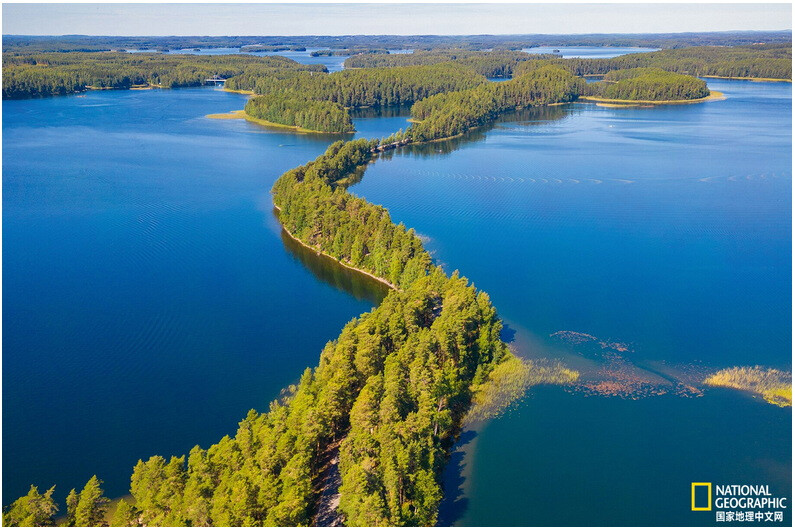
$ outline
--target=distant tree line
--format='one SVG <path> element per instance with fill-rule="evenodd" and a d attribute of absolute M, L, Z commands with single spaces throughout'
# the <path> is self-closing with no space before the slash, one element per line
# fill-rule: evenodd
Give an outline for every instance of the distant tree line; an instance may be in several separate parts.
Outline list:
<path fill-rule="evenodd" d="M 3 99 L 15 99 L 68 94 L 85 90 L 89 87 L 127 89 L 135 85 L 153 85 L 169 88 L 203 85 L 206 79 L 216 75 L 226 78 L 245 73 L 258 76 L 278 75 L 280 71 L 292 70 L 322 72 L 327 71 L 323 65 L 302 65 L 288 58 L 276 56 L 259 57 L 248 55 L 225 55 L 219 56 L 106 53 L 48 53 L 28 55 L 3 54 Z"/>
<path fill-rule="evenodd" d="M 673 72 L 694 76 L 746 77 L 759 78 L 792 79 L 792 55 L 791 42 L 783 45 L 762 45 L 727 47 L 697 47 L 667 50 L 655 52 L 629 54 L 609 59 L 558 59 L 551 62 L 567 69 L 577 75 L 602 75 L 614 70 L 620 70 L 643 67 L 654 67 Z M 516 75 L 541 66 L 543 63 L 526 61 L 518 64 Z"/>
<path fill-rule="evenodd" d="M 3 51 L 22 52 L 39 52 L 106 51 L 125 49 L 237 48 L 255 45 L 280 47 L 329 48 L 343 49 L 364 48 L 428 50 L 442 48 L 455 48 L 473 50 L 504 49 L 518 50 L 524 48 L 543 46 L 604 46 L 670 48 L 693 46 L 732 46 L 759 43 L 786 43 L 791 41 L 791 31 L 732 31 L 728 32 L 710 32 L 631 34 L 527 35 L 462 35 L 440 36 L 435 35 L 413 36 L 388 35 L 370 36 L 223 36 L 216 37 L 198 36 L 127 37 L 69 35 L 65 36 L 47 36 L 3 35 Z"/>
<path fill-rule="evenodd" d="M 548 59 L 555 59 L 556 55 L 546 54 L 531 54 L 519 51 L 478 51 L 449 49 L 451 50 L 414 51 L 415 53 L 382 55 L 364 54 L 352 56 L 345 60 L 345 68 L 376 68 L 436 64 L 444 62 L 453 62 L 472 69 L 478 74 L 488 77 L 510 77 L 518 63 L 529 60 Z"/>
<path fill-rule="evenodd" d="M 314 57 L 327 56 L 344 56 L 362 54 L 390 54 L 389 50 L 382 48 L 353 47 L 355 48 L 328 49 L 322 50 L 317 50 L 310 52 L 310 56 Z"/>

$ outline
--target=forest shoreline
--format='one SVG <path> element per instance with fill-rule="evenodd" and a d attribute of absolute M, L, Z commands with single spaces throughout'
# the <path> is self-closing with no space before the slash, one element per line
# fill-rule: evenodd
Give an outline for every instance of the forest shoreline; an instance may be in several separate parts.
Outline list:
<path fill-rule="evenodd" d="M 735 80 L 746 80 L 756 82 L 783 82 L 792 83 L 792 79 L 776 78 L 771 78 L 749 77 L 732 77 L 726 76 L 708 75 L 704 75 L 699 77 L 708 78 L 720 79 Z"/>
<path fill-rule="evenodd" d="M 282 230 L 294 240 L 303 246 L 315 252 L 319 255 L 325 256 L 344 267 L 362 274 L 371 278 L 387 286 L 392 290 L 401 291 L 398 287 L 387 280 L 364 270 L 356 267 L 323 251 L 316 248 L 303 241 L 292 233 L 284 225 L 280 220 L 279 222 Z M 279 213 L 282 209 L 274 204 L 273 206 Z"/>
<path fill-rule="evenodd" d="M 577 99 L 599 103 L 610 103 L 617 107 L 623 106 L 644 105 L 672 105 L 698 103 L 713 101 L 725 100 L 726 96 L 721 92 L 712 90 L 709 96 L 701 98 L 689 100 L 663 100 L 659 101 L 651 100 L 635 100 L 602 98 L 594 96 L 581 96 Z"/>
<path fill-rule="evenodd" d="M 287 129 L 294 132 L 306 134 L 340 134 L 342 133 L 331 132 L 327 132 L 304 128 L 299 126 L 286 125 L 268 121 L 260 118 L 256 118 L 250 115 L 243 110 L 235 110 L 228 113 L 221 113 L 209 114 L 204 117 L 212 119 L 242 119 L 267 127 L 272 128 Z"/>

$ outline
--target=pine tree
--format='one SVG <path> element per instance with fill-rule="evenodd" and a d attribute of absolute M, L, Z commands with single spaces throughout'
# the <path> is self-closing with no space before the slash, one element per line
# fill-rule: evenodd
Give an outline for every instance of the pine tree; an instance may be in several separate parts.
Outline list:
<path fill-rule="evenodd" d="M 131 527 L 138 526 L 138 512 L 133 505 L 129 504 L 122 498 L 117 505 L 110 524 L 113 527 Z"/>
<path fill-rule="evenodd" d="M 55 488 L 54 486 L 48 490 L 43 494 L 39 493 L 38 488 L 32 485 L 27 495 L 22 497 L 15 501 L 3 515 L 3 526 L 37 527 L 50 526 L 54 525 L 53 518 L 58 509 L 52 497 Z"/>
<path fill-rule="evenodd" d="M 95 527 L 104 525 L 104 518 L 107 511 L 108 498 L 103 496 L 104 492 L 101 487 L 101 481 L 95 476 L 91 477 L 79 495 L 79 500 L 75 509 L 74 521 L 76 526 L 85 527 Z"/>
<path fill-rule="evenodd" d="M 66 499 L 67 513 L 67 526 L 73 527 L 77 524 L 75 519 L 77 506 L 79 501 L 79 494 L 72 488 Z"/>

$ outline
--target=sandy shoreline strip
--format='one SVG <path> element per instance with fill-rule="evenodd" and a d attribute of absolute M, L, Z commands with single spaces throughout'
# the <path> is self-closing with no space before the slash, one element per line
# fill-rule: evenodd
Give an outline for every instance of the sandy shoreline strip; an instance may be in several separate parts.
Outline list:
<path fill-rule="evenodd" d="M 601 98 L 593 96 L 580 96 L 578 100 L 591 101 L 598 103 L 607 103 L 617 107 L 622 106 L 645 105 L 663 105 L 699 103 L 703 102 L 725 100 L 726 96 L 721 92 L 715 91 L 711 91 L 709 96 L 703 98 L 688 100 L 669 100 L 665 101 L 643 100 L 636 100 L 614 99 Z"/>

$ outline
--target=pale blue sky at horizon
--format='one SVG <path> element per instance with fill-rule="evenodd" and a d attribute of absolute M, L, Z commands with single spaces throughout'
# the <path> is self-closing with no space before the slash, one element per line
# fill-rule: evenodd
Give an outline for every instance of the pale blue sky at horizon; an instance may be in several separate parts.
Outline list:
<path fill-rule="evenodd" d="M 791 4 L 459 4 L 141 4 L 5 4 L 2 8 L 2 34 L 43 35 L 81 34 L 86 35 L 146 36 L 169 35 L 319 35 L 396 34 L 400 35 L 503 34 L 650 33 L 750 30 L 791 30 Z"/>

